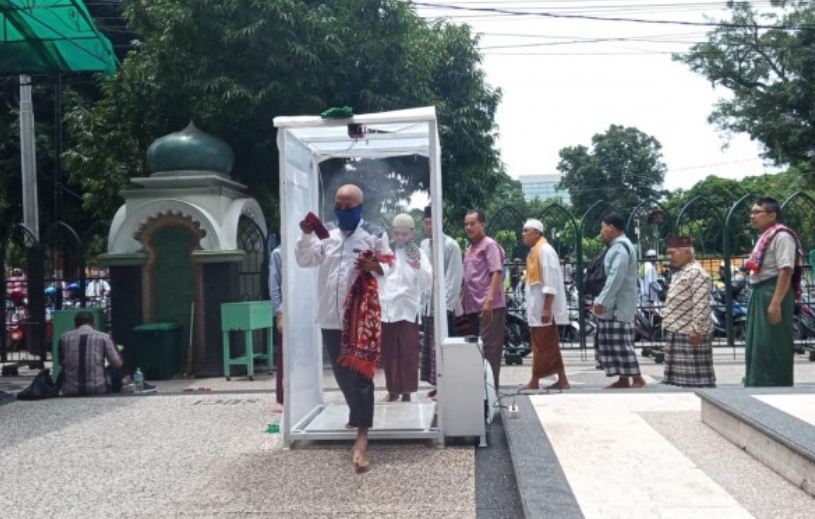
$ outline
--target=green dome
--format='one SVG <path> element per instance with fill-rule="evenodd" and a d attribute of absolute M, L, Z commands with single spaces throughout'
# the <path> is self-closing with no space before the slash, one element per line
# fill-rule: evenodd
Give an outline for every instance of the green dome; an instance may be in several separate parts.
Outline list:
<path fill-rule="evenodd" d="M 150 171 L 160 176 L 164 174 L 176 172 L 212 172 L 227 175 L 231 172 L 234 164 L 234 153 L 228 144 L 222 140 L 198 129 L 192 121 L 185 129 L 179 132 L 174 132 L 155 140 L 147 150 L 147 164 Z"/>

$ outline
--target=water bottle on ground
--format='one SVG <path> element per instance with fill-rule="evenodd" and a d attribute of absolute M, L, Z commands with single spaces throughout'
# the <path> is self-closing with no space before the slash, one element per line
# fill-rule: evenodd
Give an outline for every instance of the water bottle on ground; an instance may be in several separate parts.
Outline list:
<path fill-rule="evenodd" d="M 144 375 L 138 367 L 133 376 L 134 390 L 135 393 L 139 393 L 143 392 L 144 388 Z"/>

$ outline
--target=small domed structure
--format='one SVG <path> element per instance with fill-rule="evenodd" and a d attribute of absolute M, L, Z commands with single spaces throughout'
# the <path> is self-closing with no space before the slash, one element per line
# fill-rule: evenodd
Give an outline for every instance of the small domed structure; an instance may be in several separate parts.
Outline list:
<path fill-rule="evenodd" d="M 169 372 L 223 374 L 223 337 L 220 331 L 220 308 L 222 303 L 262 300 L 267 278 L 263 265 L 267 255 L 267 230 L 264 215 L 258 202 L 246 193 L 246 186 L 229 177 L 234 164 L 234 153 L 224 141 L 200 130 L 191 122 L 186 128 L 155 140 L 147 151 L 147 163 L 152 176 L 130 178 L 132 185 L 121 191 L 125 202 L 117 211 L 110 225 L 107 253 L 99 258 L 109 265 L 111 276 L 111 311 L 118 317 L 113 320 L 112 333 L 125 344 L 136 340 L 134 326 L 145 323 L 180 323 L 185 345 L 191 345 L 183 356 L 184 366 L 171 362 Z"/>
<path fill-rule="evenodd" d="M 187 127 L 181 131 L 168 134 L 155 140 L 148 149 L 146 154 L 147 164 L 153 176 L 168 176 L 199 175 L 203 172 L 212 173 L 228 176 L 234 165 L 234 154 L 230 146 L 224 141 L 197 128 L 192 120 Z"/>

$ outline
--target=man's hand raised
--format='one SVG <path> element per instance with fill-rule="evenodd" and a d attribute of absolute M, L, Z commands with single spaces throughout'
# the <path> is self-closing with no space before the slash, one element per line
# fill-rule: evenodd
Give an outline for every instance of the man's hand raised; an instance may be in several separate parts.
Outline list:
<path fill-rule="evenodd" d="M 304 234 L 310 234 L 314 232 L 314 228 L 313 225 L 306 220 L 305 219 L 300 221 L 299 225 L 301 230 Z"/>

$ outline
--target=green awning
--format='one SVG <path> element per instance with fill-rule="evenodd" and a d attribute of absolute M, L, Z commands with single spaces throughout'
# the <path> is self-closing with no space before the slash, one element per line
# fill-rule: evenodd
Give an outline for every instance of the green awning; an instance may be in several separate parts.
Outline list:
<path fill-rule="evenodd" d="M 96 71 L 114 74 L 118 63 L 110 40 L 98 31 L 82 0 L 0 0 L 0 71 L 1 75 L 81 72 Z"/>

